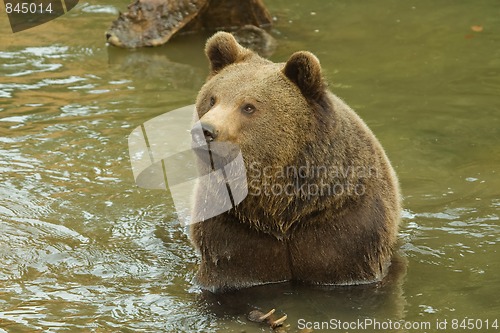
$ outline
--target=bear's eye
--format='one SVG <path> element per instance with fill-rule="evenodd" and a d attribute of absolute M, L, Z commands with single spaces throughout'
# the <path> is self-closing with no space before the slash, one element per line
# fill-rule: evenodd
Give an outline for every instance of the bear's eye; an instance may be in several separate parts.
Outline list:
<path fill-rule="evenodd" d="M 245 104 L 242 108 L 242 110 L 244 113 L 251 114 L 255 112 L 256 111 L 256 107 L 254 105 L 250 104 Z"/>
<path fill-rule="evenodd" d="M 210 99 L 210 107 L 213 107 L 215 105 L 216 101 L 215 97 L 212 96 Z"/>

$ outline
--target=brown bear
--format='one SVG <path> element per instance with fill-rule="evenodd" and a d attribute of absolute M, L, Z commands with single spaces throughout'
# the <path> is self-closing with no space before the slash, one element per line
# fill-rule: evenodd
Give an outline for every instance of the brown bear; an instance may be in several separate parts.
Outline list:
<path fill-rule="evenodd" d="M 342 285 L 364 284 L 380 281 L 386 275 L 396 241 L 401 208 L 399 187 L 396 175 L 382 147 L 368 127 L 351 108 L 328 90 L 318 59 L 312 53 L 301 51 L 293 54 L 286 63 L 274 63 L 239 45 L 230 33 L 219 32 L 208 40 L 205 51 L 210 63 L 210 75 L 198 95 L 196 109 L 207 142 L 229 142 L 239 146 L 247 173 L 248 195 L 230 210 L 190 226 L 190 239 L 201 255 L 201 263 L 195 279 L 202 288 L 218 292 L 264 284 L 288 281 L 307 284 Z M 194 210 L 210 203 L 210 190 L 205 189 L 204 195 L 195 195 Z"/>

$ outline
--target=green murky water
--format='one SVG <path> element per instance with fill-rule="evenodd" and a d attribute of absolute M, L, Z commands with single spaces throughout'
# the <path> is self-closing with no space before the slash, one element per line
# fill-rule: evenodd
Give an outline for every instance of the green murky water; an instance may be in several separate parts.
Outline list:
<path fill-rule="evenodd" d="M 323 331 L 375 332 L 398 331 L 416 332 L 473 331 L 495 332 L 494 320 L 500 325 L 500 219 L 500 4 L 495 0 L 475 2 L 382 0 L 378 2 L 270 0 L 265 2 L 277 19 L 273 33 L 280 45 L 271 59 L 281 62 L 298 49 L 312 50 L 321 61 L 333 91 L 359 112 L 383 143 L 399 175 L 405 199 L 404 217 L 401 229 L 401 253 L 409 266 L 381 288 L 297 288 L 285 285 L 259 288 L 217 299 L 202 293 L 191 283 L 198 260 L 177 220 L 167 193 L 137 188 L 131 175 L 126 136 L 143 122 L 180 106 L 192 104 L 207 72 L 203 52 L 203 35 L 179 39 L 162 48 L 130 51 L 105 47 L 104 32 L 127 2 L 83 2 L 63 17 L 39 27 L 12 35 L 4 10 L 0 17 L 0 332 L 266 332 L 270 329 L 247 322 L 243 314 L 248 307 L 275 308 L 279 314 L 287 313 L 290 333 L 316 322 L 333 324 Z M 386 327 L 338 327 L 338 321 L 375 320 L 386 326 L 390 321 L 405 320 L 414 327 L 399 330 Z M 473 330 L 458 326 L 463 319 L 473 319 Z M 483 26 L 483 31 L 472 31 L 473 24 Z"/>

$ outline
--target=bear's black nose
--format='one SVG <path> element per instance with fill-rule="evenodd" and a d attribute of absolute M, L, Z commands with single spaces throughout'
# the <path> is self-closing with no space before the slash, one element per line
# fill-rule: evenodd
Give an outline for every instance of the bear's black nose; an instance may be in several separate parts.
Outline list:
<path fill-rule="evenodd" d="M 209 143 L 215 140 L 217 136 L 218 132 L 213 125 L 206 123 L 200 123 L 200 124 L 194 127 L 191 131 L 193 142 L 199 145 L 204 145 L 205 142 Z"/>
<path fill-rule="evenodd" d="M 213 125 L 205 123 L 201 123 L 201 125 L 205 139 L 207 143 L 214 141 L 216 139 L 218 132 Z"/>

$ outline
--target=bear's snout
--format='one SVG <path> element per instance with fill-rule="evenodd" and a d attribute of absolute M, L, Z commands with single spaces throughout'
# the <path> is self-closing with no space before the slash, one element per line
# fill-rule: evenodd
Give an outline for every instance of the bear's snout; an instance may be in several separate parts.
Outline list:
<path fill-rule="evenodd" d="M 199 126 L 194 127 L 191 131 L 191 134 L 193 142 L 200 144 L 204 144 L 204 142 L 209 143 L 213 141 L 217 138 L 218 134 L 218 130 L 211 124 L 204 122 L 199 123 L 201 127 L 201 131 Z"/>
<path fill-rule="evenodd" d="M 201 125 L 205 139 L 208 142 L 206 143 L 214 141 L 217 137 L 218 133 L 218 130 L 216 130 L 215 126 L 212 125 L 207 123 L 202 122 Z"/>

